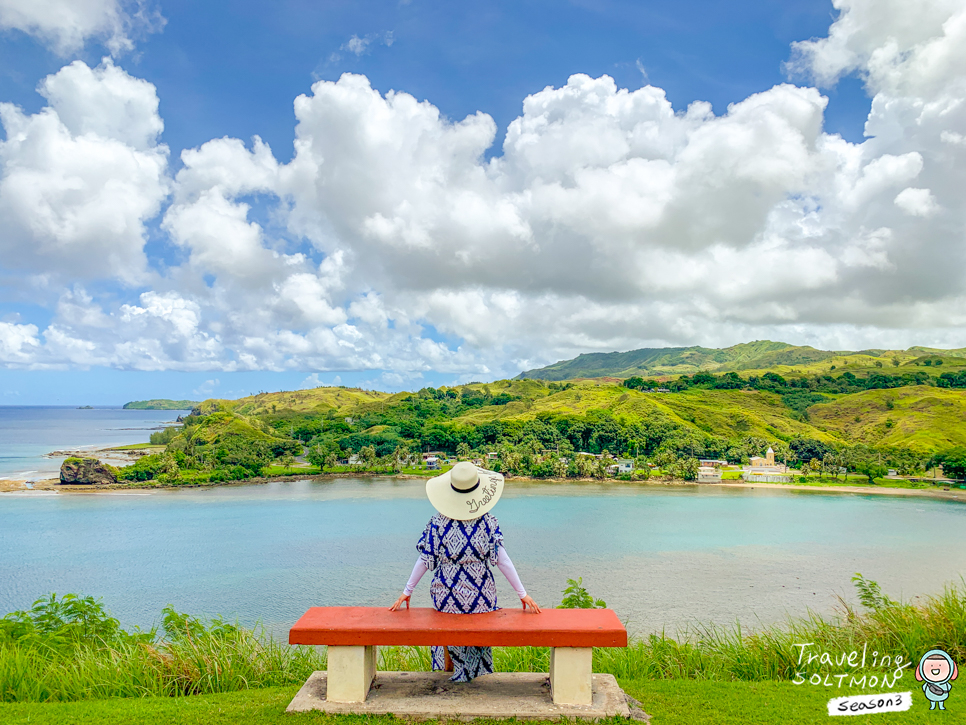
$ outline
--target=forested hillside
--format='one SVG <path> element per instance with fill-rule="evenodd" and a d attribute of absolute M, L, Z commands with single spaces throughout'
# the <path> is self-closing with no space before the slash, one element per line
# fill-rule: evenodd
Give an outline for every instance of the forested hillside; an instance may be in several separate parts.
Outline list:
<path fill-rule="evenodd" d="M 668 378 L 631 377 L 621 380 L 550 381 L 530 379 L 477 383 L 393 394 L 345 388 L 329 388 L 259 395 L 234 401 L 208 400 L 196 407 L 180 432 L 172 431 L 165 453 L 147 457 L 121 473 L 126 479 L 200 483 L 243 478 L 263 473 L 269 465 L 302 456 L 319 469 L 332 470 L 354 455 L 365 466 L 399 470 L 420 452 L 432 450 L 463 458 L 480 458 L 502 471 L 539 477 L 596 475 L 610 457 L 633 457 L 688 476 L 700 456 L 740 463 L 772 446 L 779 460 L 834 471 L 888 466 L 912 474 L 945 457 L 949 471 L 966 442 L 966 372 L 955 365 L 966 360 L 929 354 L 916 366 L 896 358 L 864 368 L 864 360 L 829 358 L 827 372 L 784 376 L 774 371 L 746 376 L 733 371 L 718 375 L 705 372 Z M 603 459 L 578 456 L 580 452 L 604 455 Z"/>

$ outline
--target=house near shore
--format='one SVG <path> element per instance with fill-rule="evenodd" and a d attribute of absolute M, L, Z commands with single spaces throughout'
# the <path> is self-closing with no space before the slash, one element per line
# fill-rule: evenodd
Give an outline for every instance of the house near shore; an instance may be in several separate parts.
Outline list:
<path fill-rule="evenodd" d="M 634 461 L 631 459 L 619 459 L 616 461 L 617 469 L 617 474 L 624 474 L 631 473 L 635 470 L 634 467 Z"/>
<path fill-rule="evenodd" d="M 721 468 L 714 466 L 702 466 L 704 465 L 698 467 L 697 476 L 697 483 L 719 483 L 722 481 Z"/>

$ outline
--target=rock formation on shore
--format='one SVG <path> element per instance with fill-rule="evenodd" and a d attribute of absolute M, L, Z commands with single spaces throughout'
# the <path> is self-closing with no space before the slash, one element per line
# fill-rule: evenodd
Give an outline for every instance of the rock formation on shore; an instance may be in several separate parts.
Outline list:
<path fill-rule="evenodd" d="M 117 483 L 116 469 L 108 464 L 103 463 L 95 458 L 80 458 L 72 457 L 66 459 L 61 466 L 60 475 L 60 484 L 89 485 L 104 485 Z"/>

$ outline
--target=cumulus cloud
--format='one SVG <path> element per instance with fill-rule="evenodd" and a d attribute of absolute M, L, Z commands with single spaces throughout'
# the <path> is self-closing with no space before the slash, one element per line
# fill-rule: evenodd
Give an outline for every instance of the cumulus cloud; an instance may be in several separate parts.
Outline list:
<path fill-rule="evenodd" d="M 101 40 L 114 55 L 133 49 L 136 36 L 159 30 L 165 22 L 158 12 L 141 0 L 132 1 L 116 0 L 0 0 L 0 28 L 20 31 L 39 38 L 62 57 L 79 50 L 91 39 Z"/>
<path fill-rule="evenodd" d="M 720 116 L 700 100 L 677 113 L 660 88 L 621 89 L 608 77 L 577 76 L 524 98 L 521 114 L 508 127 L 501 153 L 486 159 L 499 129 L 485 112 L 454 121 L 403 91 L 378 92 L 361 74 L 318 83 L 296 101 L 295 155 L 282 164 L 262 140 L 216 139 L 181 154 L 183 168 L 168 181 L 154 89 L 106 62 L 96 70 L 75 63 L 41 84 L 50 106 L 32 117 L 5 106 L 4 178 L 30 168 L 37 191 L 23 198 L 43 213 L 18 218 L 20 184 L 0 187 L 0 218 L 17 231 L 3 239 L 25 270 L 72 269 L 75 276 L 144 278 L 134 297 L 125 301 L 91 294 L 76 285 L 62 295 L 47 329 L 5 322 L 2 359 L 7 365 L 105 364 L 138 369 L 384 370 L 372 383 L 395 387 L 415 384 L 427 370 L 451 372 L 459 379 L 487 379 L 588 351 L 668 344 L 726 344 L 765 337 L 838 349 L 929 344 L 959 346 L 966 290 L 958 270 L 964 262 L 966 137 L 966 15 L 960 3 L 936 2 L 916 13 L 896 1 L 842 0 L 828 37 L 795 44 L 791 65 L 824 84 L 852 72 L 864 77 L 872 99 L 863 143 L 852 143 L 822 130 L 827 100 L 817 88 L 783 83 L 733 104 Z M 126 184 L 130 199 L 118 208 L 98 205 L 96 173 L 79 161 L 57 197 L 63 165 L 86 144 L 99 144 L 113 182 Z M 143 276 L 143 226 L 169 189 L 161 227 L 182 260 L 149 278 Z M 119 261 L 93 268 L 90 250 Z"/>
<path fill-rule="evenodd" d="M 157 214 L 168 191 L 167 148 L 157 142 L 164 125 L 158 115 L 158 99 L 153 85 L 132 77 L 106 59 L 94 70 L 78 60 L 43 80 L 39 90 L 48 100 L 48 106 L 32 116 L 11 104 L 0 102 L 0 120 L 8 137 L 0 145 L 0 225 L 5 231 L 0 237 L 0 268 L 39 271 L 72 279 L 114 277 L 130 283 L 143 279 L 147 262 L 143 252 L 146 222 Z"/>

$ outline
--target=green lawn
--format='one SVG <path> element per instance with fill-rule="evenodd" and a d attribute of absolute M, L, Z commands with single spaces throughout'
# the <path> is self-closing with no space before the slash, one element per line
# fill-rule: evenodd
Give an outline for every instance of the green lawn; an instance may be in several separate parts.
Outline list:
<path fill-rule="evenodd" d="M 352 716 L 333 717 L 312 713 L 286 716 L 284 710 L 298 688 L 293 686 L 179 698 L 120 699 L 65 703 L 0 704 L 0 721 L 6 725 L 127 725 L 164 723 L 174 725 L 218 725 L 241 722 L 249 725 L 319 723 L 334 725 L 380 725 L 400 722 L 393 718 Z M 778 682 L 717 682 L 686 680 L 622 681 L 626 691 L 641 702 L 653 725 L 726 725 L 752 723 L 808 724 L 829 721 L 825 704 L 831 698 L 849 694 L 848 690 Z M 914 691 L 914 706 L 907 712 L 848 717 L 847 723 L 966 723 L 966 693 L 960 699 L 955 685 L 945 713 L 929 712 L 921 693 Z M 908 676 L 904 687 L 914 690 L 915 681 Z"/>

